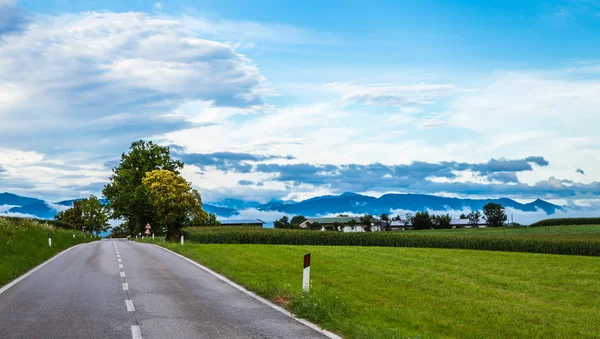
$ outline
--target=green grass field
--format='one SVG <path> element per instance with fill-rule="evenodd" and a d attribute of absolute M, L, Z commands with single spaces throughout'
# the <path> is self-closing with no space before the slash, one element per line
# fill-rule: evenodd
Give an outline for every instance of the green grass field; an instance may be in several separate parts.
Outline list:
<path fill-rule="evenodd" d="M 12 219 L 0 217 L 0 287 L 13 280 L 63 250 L 79 243 L 92 241 L 89 235 L 84 239 L 83 233 L 79 232 L 75 232 L 75 238 L 72 237 L 72 231 L 68 230 L 57 229 L 53 226 L 37 221 L 25 219 Z M 52 247 L 48 247 L 48 232 L 52 232 Z"/>
<path fill-rule="evenodd" d="M 405 231 L 405 233 L 447 236 L 482 237 L 522 239 L 545 240 L 563 240 L 586 241 L 596 241 L 600 240 L 600 225 L 575 225 L 571 226 L 556 226 L 534 227 L 510 227 L 488 228 L 466 229 L 446 229 L 436 230 L 410 231 Z"/>
<path fill-rule="evenodd" d="M 446 249 L 400 248 L 384 247 L 257 245 L 176 244 L 159 242 L 164 246 L 207 266 L 258 293 L 285 305 L 294 312 L 346 337 L 357 338 L 596 338 L 600 332 L 600 258 L 591 257 Z M 312 256 L 312 289 L 317 292 L 301 296 L 302 262 L 303 255 L 310 252 Z M 491 233 L 506 231 L 484 230 Z"/>

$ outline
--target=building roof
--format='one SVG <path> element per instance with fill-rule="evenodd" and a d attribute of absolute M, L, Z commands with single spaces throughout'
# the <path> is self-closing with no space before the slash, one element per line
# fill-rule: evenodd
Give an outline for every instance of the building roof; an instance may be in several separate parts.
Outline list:
<path fill-rule="evenodd" d="M 335 222 L 337 222 L 341 224 L 346 224 L 352 220 L 355 220 L 358 224 L 360 221 L 360 217 L 324 217 L 320 218 L 306 218 L 306 221 L 311 222 L 316 222 L 320 224 L 332 224 Z"/>
<path fill-rule="evenodd" d="M 223 225 L 235 225 L 242 224 L 240 225 L 247 224 L 265 224 L 265 222 L 259 219 L 238 219 L 236 220 L 220 220 L 220 223 Z"/>

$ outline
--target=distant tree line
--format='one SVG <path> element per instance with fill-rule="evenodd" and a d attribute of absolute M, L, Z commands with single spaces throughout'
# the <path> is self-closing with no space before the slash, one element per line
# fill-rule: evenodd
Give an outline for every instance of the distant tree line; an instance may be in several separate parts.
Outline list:
<path fill-rule="evenodd" d="M 386 213 L 380 214 L 379 220 L 370 214 L 365 214 L 355 219 L 351 219 L 347 224 L 342 224 L 335 222 L 331 225 L 322 225 L 317 222 L 307 222 L 306 225 L 308 230 L 320 230 L 324 228 L 327 231 L 343 231 L 343 227 L 347 226 L 354 227 L 363 227 L 365 232 L 371 232 L 374 225 L 380 226 L 385 230 L 391 230 L 391 226 L 394 221 L 401 222 L 407 227 L 411 227 L 416 230 L 433 229 L 446 229 L 452 227 L 452 218 L 449 214 L 441 215 L 434 215 L 427 211 L 413 213 L 408 213 L 391 217 Z M 484 221 L 490 227 L 506 226 L 507 217 L 503 206 L 496 203 L 488 203 L 483 208 L 482 212 L 475 210 L 466 215 L 462 214 L 459 219 L 468 219 L 471 226 L 475 226 L 479 225 Z M 306 219 L 303 215 L 293 216 L 291 220 L 286 215 L 274 222 L 274 227 L 281 229 L 298 229 Z M 348 217 L 348 215 L 338 215 L 338 217 Z"/>

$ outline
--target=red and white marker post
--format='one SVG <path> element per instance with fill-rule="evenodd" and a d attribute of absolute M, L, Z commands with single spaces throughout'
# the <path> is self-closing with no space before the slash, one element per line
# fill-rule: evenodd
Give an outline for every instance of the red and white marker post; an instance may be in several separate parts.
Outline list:
<path fill-rule="evenodd" d="M 304 256 L 304 264 L 303 277 L 303 281 L 302 286 L 303 292 L 309 292 L 310 286 L 310 253 Z"/>

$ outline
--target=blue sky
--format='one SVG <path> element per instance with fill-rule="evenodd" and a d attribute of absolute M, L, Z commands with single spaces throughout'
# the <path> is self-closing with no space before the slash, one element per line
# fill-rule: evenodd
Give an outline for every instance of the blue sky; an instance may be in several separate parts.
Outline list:
<path fill-rule="evenodd" d="M 194 1 L 174 0 L 88 1 L 0 0 L 0 190 L 58 200 L 100 192 L 115 161 L 134 139 L 147 139 L 174 146 L 177 156 L 186 161 L 185 177 L 199 189 L 207 202 L 230 197 L 264 202 L 273 199 L 300 199 L 350 190 L 376 196 L 390 191 L 476 197 L 505 196 L 523 200 L 542 198 L 565 204 L 596 204 L 600 195 L 597 128 L 600 124 L 600 0 L 550 1 Z"/>

